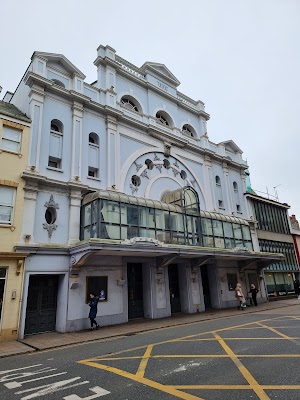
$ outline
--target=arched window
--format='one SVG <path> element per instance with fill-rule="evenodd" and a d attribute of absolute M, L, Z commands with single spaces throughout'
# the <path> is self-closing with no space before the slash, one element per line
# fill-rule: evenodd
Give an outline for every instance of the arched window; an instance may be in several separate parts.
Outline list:
<path fill-rule="evenodd" d="M 218 203 L 217 206 L 220 209 L 224 209 L 224 205 L 222 189 L 220 177 L 219 176 L 215 176 L 216 190 L 216 198 Z"/>
<path fill-rule="evenodd" d="M 164 158 L 163 163 L 164 168 L 169 169 L 170 169 L 171 166 L 169 160 L 165 159 Z"/>
<path fill-rule="evenodd" d="M 57 169 L 61 169 L 62 163 L 63 138 L 63 123 L 57 119 L 53 119 L 50 124 L 50 131 L 49 150 L 48 167 Z"/>
<path fill-rule="evenodd" d="M 238 189 L 238 185 L 237 182 L 233 181 L 234 198 L 236 210 L 236 212 L 241 213 L 242 213 L 240 198 Z"/>
<path fill-rule="evenodd" d="M 120 101 L 122 106 L 123 106 L 131 111 L 140 112 L 140 110 L 138 106 L 137 101 L 131 97 L 127 96 L 123 96 Z"/>
<path fill-rule="evenodd" d="M 162 111 L 158 111 L 156 114 L 156 121 L 160 124 L 170 127 L 173 125 L 170 117 L 166 112 Z"/>
<path fill-rule="evenodd" d="M 64 83 L 59 80 L 55 79 L 52 79 L 52 82 L 59 86 L 60 86 L 64 88 L 65 88 L 65 87 Z"/>
<path fill-rule="evenodd" d="M 186 125 L 183 125 L 182 130 L 183 133 L 193 138 L 196 137 L 196 133 L 193 127 L 188 124 L 184 124 Z"/>
<path fill-rule="evenodd" d="M 99 139 L 98 135 L 93 132 L 89 134 L 89 143 L 96 145 L 99 145 Z"/>
<path fill-rule="evenodd" d="M 95 178 L 99 178 L 99 162 L 100 158 L 99 151 L 99 138 L 97 134 L 93 132 L 92 131 L 89 135 L 89 143 L 88 164 L 88 177 Z"/>
<path fill-rule="evenodd" d="M 184 181 L 187 177 L 187 175 L 186 171 L 182 170 L 181 169 L 180 176 Z"/>

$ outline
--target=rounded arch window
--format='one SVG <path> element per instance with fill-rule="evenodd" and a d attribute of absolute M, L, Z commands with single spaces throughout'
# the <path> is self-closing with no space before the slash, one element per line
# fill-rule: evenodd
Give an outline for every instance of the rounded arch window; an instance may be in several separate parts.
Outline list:
<path fill-rule="evenodd" d="M 57 213 L 55 208 L 53 207 L 47 207 L 46 211 L 45 212 L 45 219 L 48 225 L 54 224 L 57 218 Z"/>
<path fill-rule="evenodd" d="M 128 109 L 132 111 L 139 112 L 140 112 L 140 110 L 136 100 L 131 97 L 127 96 L 123 96 L 120 101 L 122 105 L 123 106 Z"/>
<path fill-rule="evenodd" d="M 65 87 L 64 83 L 57 79 L 52 79 L 52 82 L 59 86 L 61 86 L 61 87 L 65 88 Z"/>
<path fill-rule="evenodd" d="M 183 125 L 182 130 L 183 133 L 193 138 L 196 137 L 196 133 L 193 127 L 188 124 L 184 124 L 186 125 Z"/>
<path fill-rule="evenodd" d="M 180 175 L 183 180 L 185 180 L 187 178 L 187 174 L 186 171 L 182 170 L 181 169 Z"/>
<path fill-rule="evenodd" d="M 215 179 L 215 181 L 217 185 L 221 185 L 221 181 L 219 176 L 216 176 Z"/>
<path fill-rule="evenodd" d="M 171 126 L 172 124 L 171 119 L 167 113 L 163 111 L 158 111 L 156 114 L 156 118 L 157 122 L 163 125 L 167 126 Z"/>
<path fill-rule="evenodd" d="M 97 145 L 99 145 L 99 138 L 97 134 L 93 132 L 89 134 L 89 143 Z"/>
<path fill-rule="evenodd" d="M 154 162 L 153 164 L 152 160 L 148 159 L 146 159 L 145 163 L 147 167 L 147 169 L 152 170 L 154 167 Z"/>
<path fill-rule="evenodd" d="M 233 189 L 236 191 L 238 191 L 238 186 L 236 182 L 233 182 Z"/>
<path fill-rule="evenodd" d="M 164 168 L 169 169 L 170 169 L 171 165 L 169 161 L 170 160 L 165 159 L 164 158 L 163 163 Z"/>
<path fill-rule="evenodd" d="M 56 119 L 53 119 L 51 122 L 51 131 L 63 133 L 63 126 L 62 122 Z"/>
<path fill-rule="evenodd" d="M 135 175 L 134 174 L 131 178 L 131 181 L 133 185 L 137 187 L 140 186 L 141 182 L 141 180 L 139 176 Z"/>

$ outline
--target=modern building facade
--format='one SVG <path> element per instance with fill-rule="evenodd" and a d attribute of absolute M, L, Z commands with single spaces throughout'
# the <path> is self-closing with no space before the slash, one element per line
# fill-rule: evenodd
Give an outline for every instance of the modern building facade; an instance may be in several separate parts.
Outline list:
<path fill-rule="evenodd" d="M 260 250 L 264 252 L 269 251 L 275 253 L 282 253 L 286 258 L 280 262 L 276 262 L 268 266 L 265 270 L 265 282 L 269 296 L 282 296 L 294 293 L 294 286 L 293 281 L 299 277 L 299 263 L 295 246 L 296 243 L 292 235 L 290 219 L 288 213 L 289 205 L 274 200 L 259 196 L 253 192 L 245 194 L 248 199 L 253 218 L 257 221 L 258 226 L 257 233 Z"/>
<path fill-rule="evenodd" d="M 27 167 L 22 175 L 25 180 L 25 210 L 18 251 L 31 253 L 26 260 L 23 301 L 20 321 L 21 335 L 52 330 L 64 332 L 82 329 L 88 326 L 88 296 L 91 291 L 100 296 L 99 323 L 103 325 L 121 323 L 137 317 L 154 318 L 166 317 L 175 312 L 199 312 L 211 307 L 219 308 L 237 305 L 233 290 L 237 281 L 241 281 L 246 292 L 252 282 L 260 286 L 259 301 L 266 301 L 266 293 L 262 284 L 262 268 L 280 259 L 282 255 L 260 252 L 254 226 L 243 194 L 246 190 L 244 163 L 241 150 L 231 139 L 217 144 L 210 141 L 207 132 L 208 115 L 202 101 L 195 101 L 178 91 L 179 81 L 164 64 L 147 62 L 139 68 L 117 55 L 113 48 L 100 45 L 96 52 L 97 80 L 91 84 L 86 83 L 84 74 L 62 54 L 35 52 L 21 82 L 9 101 L 32 118 L 30 150 Z"/>
<path fill-rule="evenodd" d="M 27 165 L 29 143 L 30 127 L 30 119 L 20 111 L 13 105 L 0 100 L 0 340 L 12 340 L 17 338 L 18 334 L 20 310 L 22 299 L 22 290 L 24 270 L 24 262 L 27 252 L 16 252 L 14 247 L 18 244 L 21 232 L 24 200 L 24 192 L 23 190 L 25 181 L 20 177 Z"/>

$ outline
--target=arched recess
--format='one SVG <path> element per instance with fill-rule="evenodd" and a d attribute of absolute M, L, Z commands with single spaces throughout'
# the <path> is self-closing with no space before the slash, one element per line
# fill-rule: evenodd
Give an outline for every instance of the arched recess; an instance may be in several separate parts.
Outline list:
<path fill-rule="evenodd" d="M 169 128 L 174 128 L 175 124 L 174 125 L 174 120 L 169 112 L 160 109 L 156 111 L 155 116 L 157 123 L 161 125 L 165 126 Z"/>
<path fill-rule="evenodd" d="M 194 139 L 197 139 L 198 137 L 198 135 L 194 127 L 191 125 L 187 123 L 186 123 L 182 126 L 181 130 L 183 134 L 188 136 Z"/>
<path fill-rule="evenodd" d="M 144 114 L 144 109 L 142 105 L 142 102 L 136 97 L 138 96 L 131 96 L 133 95 L 126 93 L 128 92 L 124 92 L 119 95 L 119 99 L 118 100 L 121 106 L 129 110 L 130 111 L 137 112 L 141 114 Z M 130 103 L 129 103 L 130 101 L 137 109 L 138 110 L 134 110 L 133 107 L 130 107 Z M 127 102 L 128 106 L 122 102 L 122 98 L 123 100 L 127 100 L 129 101 L 128 103 Z"/>
<path fill-rule="evenodd" d="M 127 186 L 131 179 L 132 175 L 136 175 L 141 177 L 141 183 L 138 187 L 139 189 L 133 194 L 138 197 L 147 197 L 149 192 L 149 185 L 151 186 L 153 182 L 163 176 L 176 181 L 179 186 L 177 187 L 183 187 L 187 185 L 193 186 L 198 193 L 201 203 L 201 208 L 206 209 L 207 200 L 205 196 L 205 192 L 203 186 L 195 174 L 178 155 L 170 157 L 170 164 L 169 168 L 165 168 L 164 165 L 165 158 L 161 149 L 154 151 L 153 147 L 148 149 L 140 150 L 133 154 L 127 161 L 122 168 L 122 173 L 120 183 L 120 191 L 127 193 L 129 188 Z M 146 159 L 153 161 L 154 167 L 150 170 L 145 163 Z M 148 178 L 143 174 L 147 172 Z"/>

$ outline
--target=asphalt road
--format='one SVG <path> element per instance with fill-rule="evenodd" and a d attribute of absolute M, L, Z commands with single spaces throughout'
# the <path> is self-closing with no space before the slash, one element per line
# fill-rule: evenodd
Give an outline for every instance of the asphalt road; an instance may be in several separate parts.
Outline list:
<path fill-rule="evenodd" d="M 27 400 L 31 399 L 72 400 L 86 399 L 121 400 L 194 399 L 217 400 L 274 400 L 300 400 L 300 305 L 272 311 L 249 314 L 239 313 L 234 317 L 196 323 L 106 340 L 87 343 L 52 350 L 0 359 L 0 400 Z"/>

